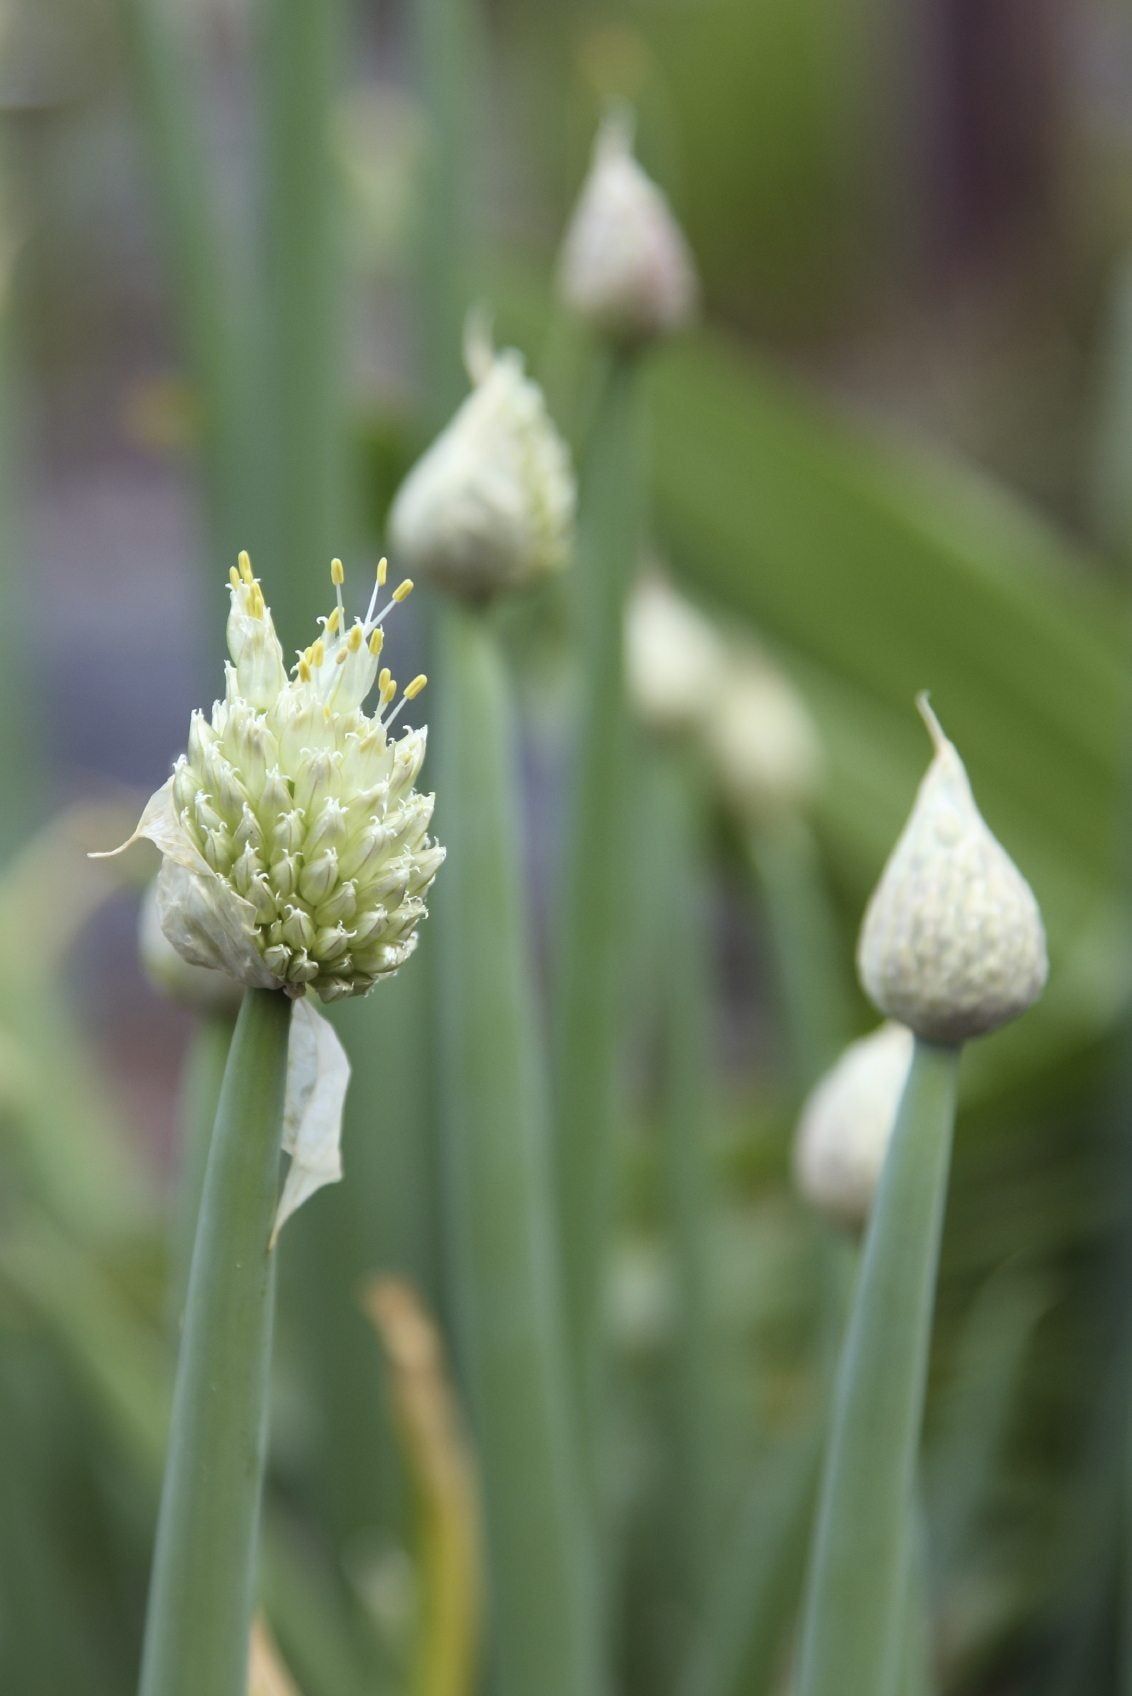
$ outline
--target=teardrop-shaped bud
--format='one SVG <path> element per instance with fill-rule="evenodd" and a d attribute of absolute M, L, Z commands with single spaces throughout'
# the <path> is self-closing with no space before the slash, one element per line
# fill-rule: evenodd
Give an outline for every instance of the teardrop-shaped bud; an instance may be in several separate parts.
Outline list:
<path fill-rule="evenodd" d="M 633 157 L 631 124 L 623 113 L 606 119 L 597 136 L 592 165 L 567 231 L 560 264 L 560 291 L 567 305 L 602 334 L 618 342 L 639 343 L 676 330 L 693 316 L 699 291 L 689 248 L 662 192 Z"/>
<path fill-rule="evenodd" d="M 851 1044 L 812 1090 L 801 1110 L 794 1148 L 794 1175 L 799 1190 L 817 1209 L 838 1221 L 855 1226 L 864 1225 L 874 1196 L 912 1058 L 913 1034 L 903 1025 L 888 1022 L 868 1036 Z"/>
<path fill-rule="evenodd" d="M 929 1041 L 953 1044 L 991 1031 L 1023 1013 L 1039 997 L 1048 977 L 1046 942 L 1040 911 L 1029 885 L 987 826 L 976 805 L 963 763 L 922 696 L 918 702 L 935 744 L 935 756 L 917 795 L 916 803 L 866 911 L 857 955 L 862 985 L 879 1010 Z"/>

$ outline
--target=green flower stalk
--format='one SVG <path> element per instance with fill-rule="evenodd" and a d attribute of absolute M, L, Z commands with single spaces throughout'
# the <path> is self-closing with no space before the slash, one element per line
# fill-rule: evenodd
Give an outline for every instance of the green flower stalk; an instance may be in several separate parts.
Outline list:
<path fill-rule="evenodd" d="M 961 1045 L 1017 1016 L 1039 996 L 1047 975 L 1045 937 L 1032 891 L 978 813 L 962 762 L 921 698 L 936 750 L 917 802 L 866 912 L 859 952 L 862 982 L 882 1012 L 907 1024 L 914 1037 L 912 1060 L 872 1213 L 839 1373 L 808 1585 L 797 1690 L 800 1696 L 896 1696 L 914 1535 L 913 1495 Z"/>
<path fill-rule="evenodd" d="M 444 678 L 441 704 L 444 782 L 454 853 L 447 901 L 439 918 L 443 976 L 443 1179 L 448 1203 L 452 1309 L 484 1485 L 493 1666 L 499 1696 L 600 1696 L 604 1685 L 596 1595 L 563 1356 L 555 1226 L 547 1158 L 547 1100 L 519 852 L 513 712 L 491 607 L 498 596 L 551 570 L 568 553 L 572 490 L 566 457 L 534 386 L 522 377 L 516 356 L 500 355 L 438 443 L 411 474 L 392 507 L 392 532 L 410 568 L 444 586 L 453 600 L 438 623 Z M 559 515 L 549 541 L 546 514 Z"/>
<path fill-rule="evenodd" d="M 333 1029 L 313 1010 L 308 989 L 327 1001 L 364 994 L 408 959 L 443 850 L 426 837 L 433 801 L 413 789 L 424 753 L 424 731 L 390 735 L 394 720 L 425 683 L 417 678 L 400 696 L 381 660 L 384 617 L 412 588 L 403 582 L 377 611 L 386 578 L 383 561 L 365 617 L 347 623 L 341 563 L 331 567 L 337 603 L 288 675 L 260 585 L 245 554 L 231 574 L 225 699 L 191 719 L 187 752 L 148 804 L 130 842 L 148 836 L 164 855 L 155 896 L 161 931 L 190 967 L 219 969 L 244 987 L 211 1139 L 190 1274 L 145 1633 L 140 1696 L 245 1696 L 265 1439 L 276 1239 L 284 1221 L 316 1188 L 341 1176 L 339 1142 L 348 1066 Z M 285 1149 L 292 1160 L 280 1195 L 279 1155 Z M 362 705 L 376 682 L 380 700 L 372 716 Z"/>

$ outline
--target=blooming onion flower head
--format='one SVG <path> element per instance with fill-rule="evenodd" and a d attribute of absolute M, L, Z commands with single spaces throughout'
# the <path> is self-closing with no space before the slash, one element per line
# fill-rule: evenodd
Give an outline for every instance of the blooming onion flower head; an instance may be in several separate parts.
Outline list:
<path fill-rule="evenodd" d="M 677 330 L 690 320 L 696 308 L 698 289 L 694 265 L 685 239 L 661 190 L 640 167 L 632 152 L 632 125 L 626 114 L 619 112 L 608 116 L 597 134 L 592 164 L 564 240 L 559 273 L 560 293 L 568 306 L 600 333 L 619 343 L 639 344 Z"/>
<path fill-rule="evenodd" d="M 541 388 L 524 373 L 522 356 L 516 350 L 494 351 L 479 322 L 471 320 L 465 355 L 474 388 L 445 429 L 412 469 L 395 497 L 390 516 L 390 542 L 409 568 L 453 592 L 477 601 L 539 581 L 564 566 L 570 551 L 575 505 L 575 485 L 567 449 L 549 416 Z"/>
<path fill-rule="evenodd" d="M 1049 972 L 1041 913 L 1028 883 L 988 828 L 977 807 L 963 763 L 922 695 L 918 703 L 935 745 L 935 755 L 920 788 L 915 805 L 867 908 L 857 952 L 861 984 L 880 1011 L 930 1042 L 957 1043 L 991 1031 L 1023 1013 L 1040 996 Z"/>
<path fill-rule="evenodd" d="M 231 574 L 225 698 L 191 717 L 187 750 L 177 759 L 172 775 L 149 801 L 131 841 L 148 836 L 164 855 L 155 895 L 162 931 L 182 956 L 194 965 L 219 968 L 249 987 L 282 988 L 295 998 L 311 989 L 325 1001 L 363 994 L 409 959 L 426 911 L 424 898 L 445 854 L 427 835 L 435 799 L 414 789 L 427 744 L 424 728 L 392 736 L 393 722 L 426 685 L 421 675 L 401 692 L 381 661 L 384 618 L 413 588 L 404 580 L 378 609 L 388 569 L 382 560 L 366 614 L 348 624 L 342 596 L 343 568 L 337 559 L 330 568 L 337 599 L 318 636 L 288 673 L 268 608 L 246 553 Z M 371 714 L 363 706 L 376 684 L 377 702 Z"/>
<path fill-rule="evenodd" d="M 801 1111 L 794 1148 L 794 1176 L 799 1190 L 816 1209 L 839 1222 L 855 1226 L 865 1224 L 880 1176 L 912 1058 L 913 1037 L 903 1025 L 888 1022 L 869 1035 L 849 1045 L 808 1096 Z"/>

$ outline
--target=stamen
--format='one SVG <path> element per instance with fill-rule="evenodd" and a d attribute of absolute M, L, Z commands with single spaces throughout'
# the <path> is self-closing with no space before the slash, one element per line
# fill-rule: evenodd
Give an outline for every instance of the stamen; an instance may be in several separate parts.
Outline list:
<path fill-rule="evenodd" d="M 254 580 L 250 558 L 247 550 L 241 550 L 238 556 L 239 573 L 244 582 L 250 586 Z"/>
<path fill-rule="evenodd" d="M 316 669 L 322 665 L 325 659 L 325 645 L 323 640 L 320 636 L 316 641 L 310 650 L 311 662 L 312 667 Z"/>
<path fill-rule="evenodd" d="M 375 628 L 372 632 L 369 639 L 369 651 L 374 657 L 378 657 L 382 651 L 384 640 L 384 632 L 379 628 Z"/>
<path fill-rule="evenodd" d="M 380 672 L 378 678 L 378 689 L 383 695 L 391 680 L 391 672 L 388 667 L 384 667 Z"/>
<path fill-rule="evenodd" d="M 298 678 L 304 683 L 309 683 L 312 676 L 310 666 L 305 657 L 299 660 L 298 669 Z"/>
<path fill-rule="evenodd" d="M 346 639 L 346 648 L 353 653 L 357 653 L 362 645 L 364 634 L 363 628 L 360 621 L 355 623 Z"/>
<path fill-rule="evenodd" d="M 332 635 L 337 633 L 342 622 L 343 610 L 341 605 L 336 605 L 332 612 L 325 621 L 325 630 L 327 634 Z"/>
<path fill-rule="evenodd" d="M 388 559 L 383 555 L 378 562 L 376 570 L 377 586 L 381 587 L 385 585 L 387 579 L 388 569 Z"/>
<path fill-rule="evenodd" d="M 426 674 L 418 674 L 406 687 L 404 693 L 406 699 L 412 700 L 419 696 L 426 686 L 428 680 Z"/>
<path fill-rule="evenodd" d="M 414 585 L 413 580 L 409 579 L 404 579 L 393 592 L 392 598 L 394 602 L 399 603 L 404 601 L 412 592 Z"/>
<path fill-rule="evenodd" d="M 344 567 L 341 559 L 336 557 L 332 560 L 330 569 L 332 584 L 336 587 L 340 587 L 344 582 Z"/>
<path fill-rule="evenodd" d="M 229 579 L 232 589 L 238 591 L 241 584 L 241 580 L 239 572 L 236 566 L 231 566 L 229 572 Z"/>

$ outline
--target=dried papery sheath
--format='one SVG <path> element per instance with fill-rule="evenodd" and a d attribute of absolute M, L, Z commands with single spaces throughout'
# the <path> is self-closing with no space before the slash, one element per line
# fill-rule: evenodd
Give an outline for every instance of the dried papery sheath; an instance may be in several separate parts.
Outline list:
<path fill-rule="evenodd" d="M 822 760 L 818 734 L 808 709 L 791 682 L 771 659 L 751 642 L 735 643 L 719 673 L 719 683 L 713 697 L 711 714 L 705 719 L 706 744 L 710 762 L 722 792 L 737 814 L 751 824 L 763 824 L 806 807 L 819 785 Z"/>
<path fill-rule="evenodd" d="M 794 1150 L 794 1175 L 799 1190 L 816 1208 L 838 1222 L 861 1227 L 868 1216 L 911 1062 L 913 1035 L 905 1026 L 888 1022 L 868 1036 L 851 1044 L 809 1095 L 801 1110 Z"/>
<path fill-rule="evenodd" d="M 550 418 L 540 387 L 524 373 L 522 357 L 516 350 L 493 351 L 486 337 L 473 325 L 468 337 L 467 362 L 474 387 L 451 421 L 413 469 L 397 493 L 390 515 L 390 542 L 408 568 L 456 594 L 478 601 L 535 583 L 564 567 L 570 553 L 575 505 L 575 485 L 567 448 Z"/>
<path fill-rule="evenodd" d="M 138 943 L 139 955 L 145 974 L 156 989 L 173 1000 L 200 1013 L 221 1012 L 237 1012 L 244 986 L 222 971 L 190 963 L 167 938 L 161 926 L 156 879 L 145 891 L 139 911 Z"/>
<path fill-rule="evenodd" d="M 678 738 L 695 732 L 710 720 L 724 659 L 724 646 L 707 620 L 668 584 L 662 575 L 652 571 L 639 580 L 628 602 L 625 629 L 625 662 L 628 696 L 642 725 L 660 738 Z"/>
<path fill-rule="evenodd" d="M 425 754 L 425 729 L 390 734 L 395 720 L 425 686 L 418 676 L 401 693 L 381 660 L 384 619 L 413 588 L 408 579 L 388 594 L 383 560 L 366 613 L 348 625 L 342 597 L 343 571 L 338 560 L 331 567 L 337 603 L 289 675 L 262 591 L 245 553 L 231 573 L 225 698 L 191 717 L 187 750 L 147 806 L 131 841 L 148 836 L 164 855 L 155 898 L 162 931 L 186 962 L 223 971 L 246 987 L 283 988 L 294 998 L 310 989 L 325 1001 L 364 994 L 411 956 L 426 909 L 424 898 L 445 853 L 427 836 L 434 800 L 414 787 Z M 376 684 L 378 700 L 372 715 L 362 705 Z"/>
<path fill-rule="evenodd" d="M 560 263 L 560 292 L 566 304 L 592 327 L 615 342 L 638 345 L 684 326 L 694 314 L 699 289 L 689 248 L 664 196 L 633 157 L 631 123 L 621 112 L 606 119 L 597 135 L 591 167 L 567 231 Z"/>
<path fill-rule="evenodd" d="M 918 703 L 935 745 L 935 755 L 908 821 L 866 911 L 857 955 L 862 984 L 878 1009 L 931 1043 L 954 1044 L 993 1030 L 1023 1013 L 1040 996 L 1049 972 L 1041 914 L 1029 885 L 986 825 L 976 805 L 963 763 L 922 696 Z"/>

